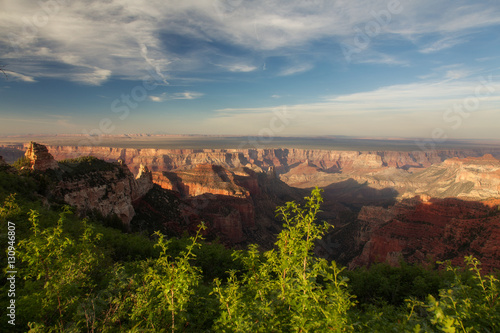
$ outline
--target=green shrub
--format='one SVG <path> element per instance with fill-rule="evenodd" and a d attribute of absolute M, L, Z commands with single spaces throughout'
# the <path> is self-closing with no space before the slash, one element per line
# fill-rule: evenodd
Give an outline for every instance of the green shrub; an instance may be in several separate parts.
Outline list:
<path fill-rule="evenodd" d="M 61 169 L 67 173 L 72 176 L 89 174 L 89 173 L 101 171 L 114 171 L 117 167 L 117 163 L 110 163 L 92 156 L 85 156 L 72 159 L 68 159 L 59 161 L 59 165 Z"/>
<path fill-rule="evenodd" d="M 31 168 L 31 162 L 29 158 L 25 156 L 23 156 L 16 161 L 11 165 L 18 170 L 20 170 L 24 167 L 29 168 Z"/>
<path fill-rule="evenodd" d="M 245 271 L 240 277 L 233 270 L 225 286 L 217 279 L 214 291 L 219 300 L 222 313 L 215 326 L 217 331 L 226 332 L 305 332 L 344 331 L 350 327 L 347 312 L 354 304 L 347 288 L 347 279 L 342 276 L 342 270 L 333 262 L 329 263 L 323 259 L 316 258 L 313 254 L 314 242 L 321 238 L 330 226 L 326 224 L 315 224 L 315 218 L 322 200 L 319 189 L 315 189 L 307 199 L 304 208 L 293 202 L 288 202 L 285 206 L 277 208 L 277 213 L 285 220 L 284 228 L 278 237 L 275 250 L 267 251 L 261 256 L 256 246 L 251 246 L 248 252 L 236 254 L 245 265 Z"/>

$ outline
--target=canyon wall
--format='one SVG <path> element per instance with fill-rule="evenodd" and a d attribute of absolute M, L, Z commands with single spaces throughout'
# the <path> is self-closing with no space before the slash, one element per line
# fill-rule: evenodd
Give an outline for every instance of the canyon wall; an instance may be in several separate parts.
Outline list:
<path fill-rule="evenodd" d="M 459 151 L 453 150 L 400 152 L 392 151 L 376 151 L 370 152 L 348 151 L 338 151 L 307 149 L 177 149 L 142 149 L 78 146 L 47 146 L 49 152 L 58 160 L 90 155 L 108 161 L 116 161 L 121 160 L 130 167 L 133 172 L 137 173 L 141 164 L 146 165 L 153 171 L 168 171 L 179 168 L 194 166 L 200 164 L 212 164 L 233 168 L 246 166 L 258 171 L 262 170 L 267 171 L 272 165 L 276 172 L 281 174 L 286 172 L 297 163 L 309 162 L 324 170 L 331 171 L 361 167 L 373 168 L 386 166 L 403 169 L 416 168 L 424 168 L 454 157 L 475 157 L 490 153 L 500 158 L 500 149 L 496 150 L 491 149 Z M 23 147 L 24 152 L 27 147 Z"/>
<path fill-rule="evenodd" d="M 58 163 L 48 151 L 46 147 L 32 141 L 26 148 L 25 156 L 29 160 L 31 168 L 34 172 L 46 172 L 54 183 L 50 196 L 63 200 L 67 204 L 75 206 L 78 212 L 83 215 L 96 211 L 105 217 L 115 214 L 121 219 L 123 224 L 127 227 L 135 214 L 133 202 L 146 195 L 153 186 L 152 175 L 146 167 L 141 166 L 139 174 L 136 178 L 125 164 L 119 163 L 109 163 L 93 158 L 88 158 L 76 161 Z"/>
<path fill-rule="evenodd" d="M 402 258 L 407 262 L 420 263 L 449 260 L 455 265 L 462 265 L 464 256 L 472 254 L 482 262 L 483 269 L 487 272 L 500 268 L 500 212 L 498 208 L 498 202 L 492 205 L 478 202 L 460 200 L 455 198 L 422 200 L 415 198 L 402 201 L 391 207 L 387 208 L 369 206 L 363 207 L 359 214 L 354 239 L 361 252 L 349 262 L 350 268 L 368 265 L 375 262 L 387 262 L 397 265 Z"/>
<path fill-rule="evenodd" d="M 450 150 L 420 151 L 368 151 L 364 152 L 356 151 L 343 151 L 312 149 L 287 149 L 281 148 L 269 149 L 144 149 L 83 146 L 52 146 L 46 146 L 49 153 L 57 160 L 69 159 L 89 155 L 108 161 L 122 161 L 127 164 L 134 174 L 138 173 L 141 164 L 146 165 L 151 171 L 156 172 L 168 171 L 180 168 L 187 168 L 202 164 L 210 164 L 219 165 L 229 168 L 247 167 L 257 171 L 269 171 L 272 166 L 276 174 L 282 174 L 287 172 L 296 165 L 307 161 L 322 170 L 328 172 L 347 171 L 351 169 L 389 167 L 408 170 L 425 168 L 453 157 L 477 157 L 489 153 L 500 159 L 500 149 Z M 17 157 L 16 150 L 22 154 L 29 148 L 29 144 L 14 146 L 0 146 L 0 153 L 9 161 Z"/>
<path fill-rule="evenodd" d="M 69 205 L 75 206 L 80 213 L 85 215 L 93 211 L 97 211 L 103 216 L 109 216 L 115 214 L 120 218 L 125 226 L 128 227 L 135 214 L 133 202 L 144 196 L 153 186 L 151 175 L 146 172 L 134 177 L 126 165 L 113 164 L 101 170 L 96 169 L 83 173 L 74 173 L 70 170 L 63 174 L 54 191 L 54 196 L 62 198 Z"/>
<path fill-rule="evenodd" d="M 325 188 L 322 220 L 335 225 L 334 233 L 324 238 L 322 251 L 331 259 L 341 258 L 352 267 L 384 260 L 395 264 L 401 257 L 411 262 L 421 262 L 434 255 L 437 260 L 451 259 L 458 263 L 464 255 L 472 252 L 477 253 L 490 269 L 500 268 L 498 248 L 498 203 L 489 208 L 476 201 L 500 198 L 500 164 L 498 151 L 489 156 L 483 150 L 418 152 L 371 152 L 286 149 L 199 150 L 133 149 L 90 147 L 49 146 L 47 151 L 38 148 L 32 163 L 48 170 L 57 164 L 49 155 L 61 160 L 90 155 L 112 162 L 112 170 L 96 170 L 77 177 L 70 177 L 72 161 L 58 163 L 67 177 L 58 186 L 59 195 L 82 211 L 97 208 L 104 216 L 115 212 L 125 224 L 135 221 L 141 226 L 154 219 L 157 226 L 163 226 L 179 235 L 186 230 L 193 231 L 201 220 L 206 222 L 212 236 L 229 245 L 244 245 L 250 242 L 271 247 L 275 236 L 280 230 L 281 223 L 275 216 L 275 207 L 289 201 L 299 201 L 310 192 L 306 189 L 316 185 Z M 141 207 L 141 217 L 134 220 L 137 204 Z M 23 148 L 35 151 L 31 145 Z"/>

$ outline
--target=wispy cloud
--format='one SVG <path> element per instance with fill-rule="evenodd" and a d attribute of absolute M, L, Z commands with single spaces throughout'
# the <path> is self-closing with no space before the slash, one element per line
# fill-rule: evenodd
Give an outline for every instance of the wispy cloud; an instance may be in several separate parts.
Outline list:
<path fill-rule="evenodd" d="M 400 59 L 394 56 L 378 52 L 368 51 L 369 52 L 364 52 L 360 54 L 360 56 L 353 58 L 352 63 L 378 64 L 388 65 L 395 66 L 409 66 L 410 62 L 406 60 Z"/>
<path fill-rule="evenodd" d="M 200 98 L 205 95 L 204 94 L 199 92 L 195 92 L 187 91 L 186 92 L 182 92 L 169 94 L 167 93 L 163 93 L 159 95 L 153 95 L 149 96 L 149 99 L 154 102 L 163 102 L 169 100 L 191 100 Z"/>
<path fill-rule="evenodd" d="M 445 76 L 446 78 L 455 80 L 460 79 L 467 77 L 470 73 L 468 70 L 450 70 L 446 72 Z"/>
<path fill-rule="evenodd" d="M 226 67 L 229 71 L 234 72 L 251 72 L 256 70 L 257 68 L 256 66 L 242 65 L 231 65 L 227 66 L 223 66 Z"/>
<path fill-rule="evenodd" d="M 287 68 L 281 71 L 278 75 L 281 76 L 287 76 L 296 74 L 308 71 L 312 69 L 313 67 L 313 65 L 308 63 L 301 63 L 303 64 L 298 64 Z"/>
<path fill-rule="evenodd" d="M 438 80 L 425 80 L 409 84 L 393 85 L 370 91 L 328 97 L 322 102 L 305 104 L 287 105 L 286 109 L 296 117 L 294 121 L 283 134 L 308 134 L 315 133 L 319 135 L 334 134 L 351 135 L 355 133 L 370 135 L 391 135 L 423 137 L 431 134 L 432 129 L 439 127 L 447 128 L 449 136 L 466 137 L 470 133 L 467 131 L 481 123 L 500 121 L 500 115 L 497 111 L 500 107 L 500 85 L 497 77 L 492 77 L 492 81 L 487 84 L 494 90 L 487 98 L 481 99 L 480 107 L 462 124 L 461 131 L 455 133 L 444 119 L 444 113 L 456 105 L 463 105 L 465 98 L 474 96 L 482 84 L 480 76 L 461 76 L 453 80 L 448 79 L 445 74 Z M 257 108 L 225 108 L 217 111 L 217 116 L 210 120 L 209 124 L 220 122 L 220 128 L 231 123 L 235 127 L 239 124 L 244 124 L 246 128 L 258 133 L 261 128 L 265 128 L 273 117 L 276 106 Z M 487 132 L 485 136 L 493 136 L 495 132 Z M 481 88 L 481 93 L 485 92 L 487 88 Z"/>
<path fill-rule="evenodd" d="M 6 70 L 5 73 L 8 78 L 12 78 L 16 81 L 31 82 L 37 82 L 34 77 L 25 75 L 23 74 L 10 71 Z"/>
<path fill-rule="evenodd" d="M 432 43 L 432 44 L 424 46 L 420 51 L 422 53 L 426 54 L 438 52 L 442 50 L 450 48 L 463 43 L 467 41 L 467 40 L 463 38 L 459 38 L 448 37 L 441 39 Z"/>
<path fill-rule="evenodd" d="M 480 72 L 480 70 L 475 70 L 468 68 L 463 64 L 458 63 L 456 64 L 451 64 L 437 67 L 433 68 L 430 73 L 418 76 L 422 80 L 434 79 L 443 78 L 443 79 L 456 80 L 465 78 L 473 74 L 476 74 Z"/>
<path fill-rule="evenodd" d="M 191 92 L 187 91 L 189 92 L 175 93 L 173 95 L 173 99 L 185 99 L 190 100 L 199 98 L 203 96 L 204 95 L 203 93 L 195 92 Z"/>
<path fill-rule="evenodd" d="M 39 125 L 43 125 L 44 127 L 51 126 L 60 129 L 68 130 L 69 129 L 74 129 L 78 127 L 73 121 L 72 116 L 60 115 L 47 115 L 43 118 L 31 117 L 0 117 L 1 121 L 6 123 L 10 122 L 15 123 L 21 123 L 30 124 L 34 126 Z"/>
<path fill-rule="evenodd" d="M 282 56 L 293 60 L 295 53 L 309 47 L 318 40 L 327 40 L 332 43 L 352 42 L 356 36 L 356 28 L 363 29 L 367 23 L 376 21 L 373 15 L 387 9 L 388 2 L 384 0 L 312 1 L 259 0 L 255 1 L 195 1 L 157 0 L 139 3 L 131 0 L 87 1 L 59 1 L 48 14 L 40 7 L 44 2 L 34 2 L 27 0 L 5 0 L 1 3 L 4 8 L 0 14 L 0 56 L 14 71 L 34 80 L 45 77 L 62 79 L 93 85 L 99 85 L 111 79 L 141 80 L 154 72 L 166 82 L 185 72 L 195 73 L 229 58 L 234 61 L 227 66 L 211 66 L 212 70 L 226 70 L 236 73 L 252 72 L 261 67 L 267 57 Z M 436 53 L 472 39 L 471 35 L 482 28 L 500 24 L 500 7 L 478 2 L 461 1 L 459 5 L 453 0 L 423 0 L 414 2 L 402 1 L 402 12 L 391 16 L 390 22 L 381 26 L 379 33 L 363 52 L 373 50 L 379 45 L 399 38 L 414 42 L 422 54 Z M 380 63 L 399 66 L 405 63 L 396 55 L 363 58 L 366 63 Z M 293 66 L 276 74 L 289 75 L 305 71 L 315 66 L 313 58 L 308 65 Z M 179 43 L 170 42 L 165 36 L 178 36 Z M 44 22 L 35 22 L 33 18 L 44 16 Z M 429 43 L 429 35 L 439 39 Z"/>

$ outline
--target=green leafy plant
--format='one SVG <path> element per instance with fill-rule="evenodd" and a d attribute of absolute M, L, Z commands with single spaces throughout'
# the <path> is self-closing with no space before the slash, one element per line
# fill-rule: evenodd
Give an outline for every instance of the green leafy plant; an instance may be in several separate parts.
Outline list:
<path fill-rule="evenodd" d="M 347 279 L 341 275 L 342 271 L 334 262 L 329 263 L 314 256 L 313 252 L 315 241 L 321 238 L 330 226 L 326 223 L 318 224 L 314 221 L 322 200 L 319 189 L 314 189 L 310 197 L 305 197 L 306 201 L 303 207 L 293 202 L 277 208 L 277 212 L 284 220 L 284 229 L 278 237 L 275 250 L 268 251 L 261 255 L 255 246 L 251 246 L 248 252 L 236 254 L 244 265 L 246 271 L 240 276 L 233 270 L 225 286 L 219 279 L 215 281 L 214 293 L 218 296 L 222 313 L 216 324 L 217 331 L 228 332 L 269 332 L 273 331 L 298 332 L 333 331 L 339 332 L 347 330 L 349 326 L 347 312 L 354 304 L 347 290 Z"/>
<path fill-rule="evenodd" d="M 472 256 L 466 256 L 465 261 L 470 274 L 465 274 L 448 262 L 445 263 L 447 270 L 454 273 L 455 279 L 450 288 L 440 290 L 439 297 L 429 296 L 427 304 L 431 324 L 436 328 L 444 332 L 496 332 L 500 331 L 500 303 L 499 294 L 500 284 L 498 279 L 492 275 L 481 276 L 480 261 Z"/>
<path fill-rule="evenodd" d="M 30 320 L 50 330 L 64 331 L 78 327 L 77 313 L 83 301 L 92 294 L 99 276 L 98 268 L 103 258 L 95 244 L 101 235 L 94 233 L 92 227 L 83 220 L 83 231 L 78 239 L 72 239 L 63 235 L 63 224 L 70 211 L 66 209 L 61 214 L 56 227 L 41 230 L 38 223 L 39 213 L 35 211 L 31 211 L 29 219 L 32 225 L 32 236 L 19 242 L 19 257 L 25 265 L 21 271 L 21 275 L 25 281 L 24 289 L 20 301 L 20 307 L 24 309 Z"/>
<path fill-rule="evenodd" d="M 195 288 L 199 283 L 202 277 L 200 269 L 190 263 L 195 259 L 194 249 L 200 246 L 201 231 L 206 228 L 202 224 L 195 237 L 191 238 L 191 243 L 177 258 L 173 259 L 168 255 L 168 249 L 169 241 L 159 232 L 154 233 L 158 238 L 157 246 L 161 249 L 159 258 L 151 262 L 143 279 L 142 283 L 134 297 L 134 304 L 131 319 L 137 323 L 134 327 L 142 327 L 159 331 L 169 326 L 173 333 L 188 324 L 189 317 L 186 309 L 191 299 L 195 294 Z"/>

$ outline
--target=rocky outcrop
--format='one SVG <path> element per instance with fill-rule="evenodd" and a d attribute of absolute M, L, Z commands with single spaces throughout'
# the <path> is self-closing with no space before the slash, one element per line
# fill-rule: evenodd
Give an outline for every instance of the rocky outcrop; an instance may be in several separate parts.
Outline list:
<path fill-rule="evenodd" d="M 409 177 L 406 196 L 421 195 L 426 195 L 430 197 L 437 198 L 455 197 L 467 200 L 480 200 L 496 198 L 500 198 L 500 161 L 496 159 L 491 155 L 485 155 L 482 157 L 461 159 L 457 158 L 448 159 L 442 163 L 434 165 L 423 171 L 415 174 Z"/>
<path fill-rule="evenodd" d="M 96 211 L 106 217 L 115 214 L 122 220 L 123 224 L 127 226 L 135 214 L 132 202 L 133 190 L 133 178 L 131 172 L 128 176 L 126 172 L 115 169 L 115 170 L 103 172 L 93 172 L 73 180 L 64 180 L 59 183 L 56 189 L 56 196 L 60 195 L 66 203 L 76 207 L 79 212 L 84 215 Z"/>
<path fill-rule="evenodd" d="M 433 164 L 427 168 L 412 172 L 407 170 L 384 166 L 380 167 L 379 161 L 373 158 L 374 164 L 366 163 L 372 167 L 356 167 L 352 165 L 337 172 L 326 172 L 319 168 L 303 164 L 296 166 L 285 174 L 281 175 L 281 179 L 291 186 L 306 188 L 317 186 L 323 187 L 328 192 L 339 199 L 341 194 L 345 197 L 351 193 L 358 192 L 362 188 L 370 189 L 374 196 L 379 196 L 381 191 L 391 189 L 394 193 L 394 198 L 402 199 L 411 198 L 417 195 L 438 198 L 454 197 L 469 200 L 482 200 L 494 198 L 500 198 L 500 162 L 491 155 L 486 155 L 482 157 L 452 158 L 440 163 Z"/>
<path fill-rule="evenodd" d="M 26 157 L 30 160 L 32 169 L 38 171 L 57 170 L 52 175 L 56 184 L 51 191 L 53 196 L 62 200 L 66 203 L 76 207 L 80 214 L 85 215 L 90 212 L 97 212 L 105 217 L 116 214 L 122 221 L 127 228 L 135 213 L 132 201 L 142 198 L 153 187 L 152 176 L 147 167 L 141 166 L 139 175 L 135 178 L 127 166 L 121 163 L 110 163 L 91 157 L 61 162 L 61 166 L 52 156 L 45 146 L 32 142 L 27 146 Z"/>
<path fill-rule="evenodd" d="M 62 178 L 58 183 L 54 192 L 57 197 L 61 197 L 67 203 L 76 207 L 81 214 L 85 214 L 96 211 L 103 216 L 109 216 L 115 213 L 122 221 L 127 228 L 135 213 L 133 202 L 144 196 L 153 186 L 151 175 L 146 169 L 136 179 L 126 165 L 121 165 L 117 163 L 111 164 L 103 161 L 95 160 L 91 166 L 86 166 L 84 174 L 77 171 L 82 167 L 82 163 L 73 165 L 62 174 Z"/>
<path fill-rule="evenodd" d="M 2 156 L 0 156 L 0 166 L 3 166 L 8 165 L 4 160 Z"/>
<path fill-rule="evenodd" d="M 483 268 L 487 271 L 500 268 L 500 213 L 498 205 L 489 205 L 484 203 L 454 199 L 431 199 L 425 202 L 417 198 L 404 200 L 386 209 L 379 207 L 364 207 L 358 217 L 358 231 L 355 240 L 361 250 L 360 254 L 351 261 L 350 267 L 366 266 L 376 262 L 387 262 L 391 264 L 398 264 L 400 259 L 414 263 L 423 263 L 430 259 L 435 260 L 451 260 L 454 265 L 462 265 L 463 257 L 467 255 L 475 255 L 483 264 Z"/>
<path fill-rule="evenodd" d="M 247 236 L 248 230 L 255 227 L 255 214 L 253 201 L 247 198 L 235 197 L 207 193 L 199 196 L 191 197 L 185 199 L 186 204 L 182 208 L 181 213 L 184 218 L 188 220 L 191 225 L 197 225 L 203 221 L 208 227 L 208 233 L 213 238 L 217 237 L 227 244 L 234 245 L 248 240 Z"/>
<path fill-rule="evenodd" d="M 153 181 L 153 177 L 152 173 L 147 166 L 140 165 L 139 172 L 135 179 L 134 187 L 135 187 L 132 193 L 133 194 L 132 199 L 134 201 L 144 196 L 152 189 L 154 184 Z"/>
<path fill-rule="evenodd" d="M 209 164 L 198 165 L 191 169 L 185 170 L 177 170 L 173 172 L 169 172 L 155 173 L 153 178 L 156 183 L 166 189 L 177 191 L 183 196 L 196 196 L 208 193 L 243 198 L 248 198 L 250 194 L 249 190 L 237 184 L 237 181 L 243 182 L 245 178 L 250 178 L 250 176 L 241 174 L 237 175 L 221 166 Z M 253 190 L 258 191 L 254 185 Z M 249 182 L 247 185 L 251 186 Z"/>
<path fill-rule="evenodd" d="M 59 167 L 58 163 L 48 151 L 47 147 L 39 144 L 32 141 L 29 145 L 26 151 L 25 155 L 30 161 L 32 170 L 43 171 L 50 169 L 58 169 Z"/>
<path fill-rule="evenodd" d="M 187 225 L 196 225 L 204 220 L 208 227 L 208 233 L 222 238 L 226 243 L 234 245 L 247 240 L 245 232 L 254 227 L 255 223 L 254 203 L 251 196 L 258 196 L 260 192 L 257 176 L 253 171 L 243 168 L 228 170 L 219 165 L 207 164 L 202 164 L 190 169 L 153 173 L 153 181 L 164 189 L 177 192 L 183 198 L 185 204 L 181 206 L 181 215 L 185 220 Z"/>

